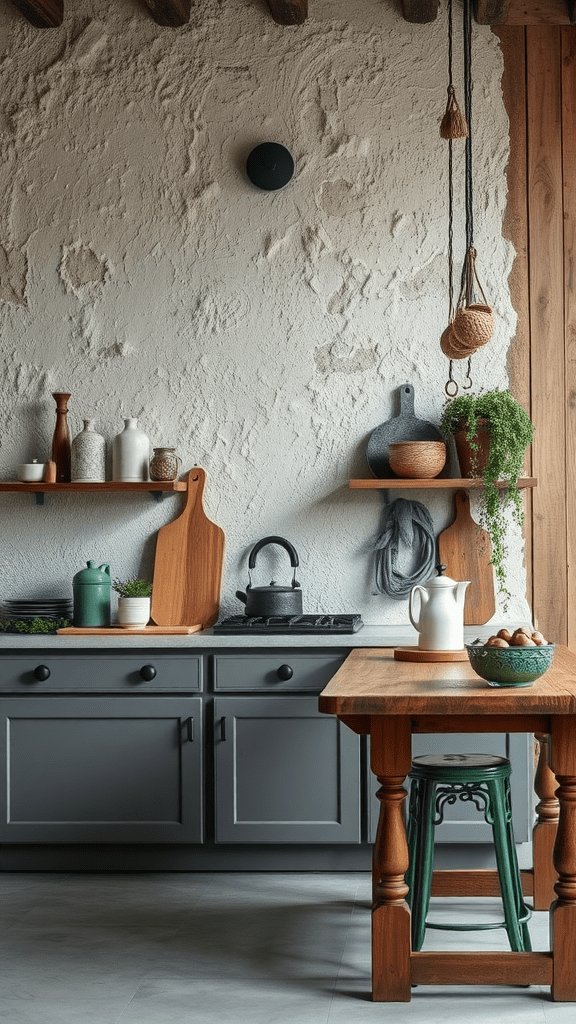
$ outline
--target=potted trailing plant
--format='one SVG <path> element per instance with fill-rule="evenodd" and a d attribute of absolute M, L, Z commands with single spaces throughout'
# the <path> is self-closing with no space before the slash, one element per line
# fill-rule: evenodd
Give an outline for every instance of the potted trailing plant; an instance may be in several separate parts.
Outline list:
<path fill-rule="evenodd" d="M 125 581 L 113 580 L 112 588 L 119 594 L 118 607 L 118 622 L 124 628 L 142 628 L 146 626 L 150 618 L 150 611 L 152 584 L 146 580 L 133 577 Z"/>
<path fill-rule="evenodd" d="M 522 470 L 525 453 L 533 438 L 533 426 L 527 413 L 514 399 L 508 390 L 493 390 L 476 395 L 463 395 L 450 400 L 446 405 L 441 417 L 440 430 L 445 437 L 450 434 L 454 436 L 463 476 L 483 478 L 484 486 L 480 501 L 481 525 L 489 532 L 492 548 L 492 563 L 500 592 L 504 596 L 506 605 L 510 597 L 506 586 L 504 567 L 506 522 L 505 509 L 511 507 L 513 519 L 522 527 L 524 518 L 521 494 L 516 485 Z M 496 481 L 506 481 L 507 487 L 498 489 Z"/>

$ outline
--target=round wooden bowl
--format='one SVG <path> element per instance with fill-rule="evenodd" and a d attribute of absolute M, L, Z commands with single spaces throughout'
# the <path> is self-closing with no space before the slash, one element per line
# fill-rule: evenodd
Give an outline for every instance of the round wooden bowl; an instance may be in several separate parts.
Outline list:
<path fill-rule="evenodd" d="M 388 453 L 390 468 L 399 478 L 420 479 L 428 479 L 436 477 L 442 470 L 446 462 L 446 444 L 442 441 L 408 441 L 389 444 Z"/>

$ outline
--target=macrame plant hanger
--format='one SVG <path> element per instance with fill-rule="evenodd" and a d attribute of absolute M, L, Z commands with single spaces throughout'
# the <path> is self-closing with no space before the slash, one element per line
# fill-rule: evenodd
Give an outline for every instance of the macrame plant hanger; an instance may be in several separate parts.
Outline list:
<path fill-rule="evenodd" d="M 454 360 L 467 359 L 466 379 L 462 389 L 467 390 L 472 386 L 471 371 L 471 358 L 474 352 L 489 341 L 494 331 L 494 317 L 476 272 L 476 252 L 474 244 L 472 152 L 472 76 L 471 53 L 472 27 L 472 0 L 463 0 L 464 117 L 458 107 L 453 84 L 453 33 L 452 0 L 448 0 L 448 67 L 449 79 L 447 108 L 440 127 L 441 137 L 447 139 L 449 146 L 448 177 L 449 181 L 448 228 L 449 325 L 441 336 L 441 348 L 449 360 L 449 376 L 444 390 L 451 399 L 457 395 L 459 388 L 453 374 Z M 466 250 L 461 275 L 460 292 L 455 308 L 453 300 L 453 219 L 454 215 L 453 160 L 453 139 L 465 138 L 465 236 Z M 482 295 L 483 304 L 472 302 L 475 283 Z"/>

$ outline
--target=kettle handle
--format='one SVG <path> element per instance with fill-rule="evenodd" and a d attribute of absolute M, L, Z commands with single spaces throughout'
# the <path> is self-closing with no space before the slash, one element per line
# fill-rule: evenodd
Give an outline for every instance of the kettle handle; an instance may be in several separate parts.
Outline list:
<path fill-rule="evenodd" d="M 416 592 L 422 592 L 423 588 L 417 585 L 412 588 L 409 597 L 409 605 L 408 607 L 409 617 L 412 624 L 417 631 L 420 631 L 420 615 L 417 622 L 416 622 L 413 616 L 413 598 Z"/>
<path fill-rule="evenodd" d="M 290 563 L 294 570 L 292 582 L 292 588 L 298 588 L 299 584 L 295 576 L 295 570 L 299 563 L 299 559 L 296 551 L 292 544 L 284 538 L 277 536 L 270 536 L 261 540 L 255 544 L 250 553 L 248 563 L 249 570 L 254 569 L 256 562 L 256 556 L 261 549 L 265 546 L 272 543 L 280 545 L 288 552 L 290 559 Z M 250 581 L 249 586 L 251 586 L 251 577 L 249 572 Z"/>

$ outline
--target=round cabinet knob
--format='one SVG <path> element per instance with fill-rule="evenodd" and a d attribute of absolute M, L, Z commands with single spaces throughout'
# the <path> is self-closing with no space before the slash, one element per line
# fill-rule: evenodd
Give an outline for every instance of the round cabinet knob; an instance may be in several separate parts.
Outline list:
<path fill-rule="evenodd" d="M 152 665 L 144 665 L 140 670 L 140 675 L 142 679 L 146 681 L 150 681 L 154 679 L 157 673 L 155 667 Z"/>
<path fill-rule="evenodd" d="M 277 671 L 277 675 L 280 680 L 286 681 L 292 678 L 293 674 L 293 670 L 291 666 L 284 664 L 279 667 Z"/>
<path fill-rule="evenodd" d="M 37 680 L 42 681 L 47 680 L 50 676 L 50 670 L 47 666 L 43 665 L 38 665 L 34 670 L 34 675 Z"/>

